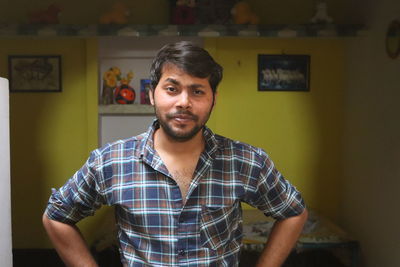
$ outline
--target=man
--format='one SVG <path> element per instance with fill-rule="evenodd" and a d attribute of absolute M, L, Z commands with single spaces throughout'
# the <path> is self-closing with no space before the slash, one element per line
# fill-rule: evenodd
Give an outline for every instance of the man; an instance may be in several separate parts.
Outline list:
<path fill-rule="evenodd" d="M 242 215 L 240 203 L 246 202 L 277 219 L 264 250 L 259 260 L 259 266 L 280 266 L 286 258 L 296 241 L 307 217 L 307 212 L 299 192 L 284 179 L 263 150 L 213 134 L 205 125 L 215 104 L 217 87 L 222 77 L 222 69 L 206 51 L 187 42 L 179 42 L 162 47 L 154 59 L 151 69 L 152 88 L 150 92 L 151 103 L 154 107 L 157 118 L 145 134 L 109 144 L 93 152 L 84 166 L 58 191 L 53 194 L 43 217 L 43 223 L 57 251 L 68 266 L 97 266 L 76 226 L 76 222 L 89 215 L 103 204 L 115 206 L 121 259 L 125 266 L 238 266 L 242 234 Z"/>

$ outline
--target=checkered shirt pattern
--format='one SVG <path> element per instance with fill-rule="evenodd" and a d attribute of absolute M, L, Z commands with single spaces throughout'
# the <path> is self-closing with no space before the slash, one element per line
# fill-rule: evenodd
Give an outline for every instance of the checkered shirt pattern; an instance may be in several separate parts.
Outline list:
<path fill-rule="evenodd" d="M 194 173 L 184 206 L 179 187 L 154 149 L 153 140 L 154 132 L 159 125 L 156 120 L 146 133 L 128 139 L 116 141 L 92 152 L 84 166 L 71 177 L 65 185 L 51 195 L 46 211 L 47 216 L 51 219 L 69 224 L 74 224 L 87 216 L 92 215 L 102 205 L 111 205 L 115 206 L 121 260 L 125 266 L 238 266 L 242 239 L 242 215 L 241 202 L 245 202 L 259 209 L 267 215 L 279 220 L 300 214 L 305 206 L 300 194 L 276 169 L 267 154 L 261 149 L 214 134 L 206 126 L 203 131 L 206 144 Z"/>

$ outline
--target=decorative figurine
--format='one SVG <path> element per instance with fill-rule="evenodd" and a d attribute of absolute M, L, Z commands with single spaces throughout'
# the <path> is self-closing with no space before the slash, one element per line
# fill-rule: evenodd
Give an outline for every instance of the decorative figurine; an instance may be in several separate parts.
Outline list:
<path fill-rule="evenodd" d="M 116 2 L 112 5 L 111 10 L 110 10 L 102 15 L 99 20 L 100 25 L 101 24 L 127 24 L 128 22 L 128 17 L 130 16 L 130 12 L 128 7 L 125 3 L 121 2 Z"/>
<path fill-rule="evenodd" d="M 196 22 L 199 24 L 218 24 L 223 25 L 232 23 L 232 18 L 231 11 L 233 7 L 237 0 L 209 0 L 205 1 L 201 0 L 196 2 Z"/>
<path fill-rule="evenodd" d="M 119 104 L 131 104 L 134 102 L 136 95 L 134 89 L 127 84 L 122 84 L 116 88 L 115 91 L 115 101 Z"/>
<path fill-rule="evenodd" d="M 233 16 L 233 22 L 236 24 L 250 24 L 254 25 L 259 23 L 259 18 L 252 10 L 249 4 L 248 3 L 243 1 L 238 1 L 234 6 L 231 11 L 231 12 Z"/>
<path fill-rule="evenodd" d="M 312 23 L 320 24 L 331 23 L 333 22 L 333 20 L 327 13 L 327 6 L 326 2 L 321 1 L 317 3 L 316 8 L 316 13 L 312 19 L 311 20 Z"/>
<path fill-rule="evenodd" d="M 55 4 L 50 4 L 46 10 L 40 10 L 34 11 L 28 14 L 29 23 L 36 24 L 58 24 L 59 22 L 59 16 L 62 9 L 57 5 Z"/>
<path fill-rule="evenodd" d="M 173 9 L 172 18 L 171 20 L 172 24 L 182 24 L 180 25 L 189 24 L 193 24 L 196 22 L 195 9 L 195 0 L 177 0 L 176 3 L 175 7 Z"/>

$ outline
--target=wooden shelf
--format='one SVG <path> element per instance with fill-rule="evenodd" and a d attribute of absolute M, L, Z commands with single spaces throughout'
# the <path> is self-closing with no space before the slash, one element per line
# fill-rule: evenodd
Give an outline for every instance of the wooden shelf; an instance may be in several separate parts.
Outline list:
<path fill-rule="evenodd" d="M 153 106 L 149 105 L 131 104 L 116 104 L 112 105 L 99 105 L 98 108 L 98 113 L 102 115 L 114 115 L 112 114 L 119 115 L 152 115 L 154 114 L 154 110 Z"/>
<path fill-rule="evenodd" d="M 0 38 L 11 37 L 119 37 L 138 37 L 157 36 L 212 37 L 223 37 L 227 36 L 238 37 L 259 37 L 282 38 L 315 37 L 354 37 L 366 35 L 367 31 L 363 25 L 337 25 L 331 24 L 323 25 L 313 24 L 291 25 L 64 25 L 60 24 L 54 25 L 22 24 L 0 24 Z"/>

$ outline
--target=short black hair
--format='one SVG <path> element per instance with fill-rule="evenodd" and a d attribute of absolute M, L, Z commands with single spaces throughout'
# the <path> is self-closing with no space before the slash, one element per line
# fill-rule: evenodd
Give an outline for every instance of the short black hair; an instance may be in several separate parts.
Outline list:
<path fill-rule="evenodd" d="M 218 84 L 222 80 L 223 68 L 216 62 L 214 60 L 206 50 L 187 41 L 180 41 L 180 42 L 164 45 L 158 52 L 152 63 L 150 71 L 151 86 L 153 91 L 161 79 L 163 66 L 166 64 L 171 64 L 175 65 L 190 75 L 200 78 L 209 78 L 210 86 L 215 94 Z"/>

